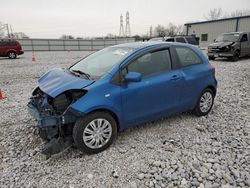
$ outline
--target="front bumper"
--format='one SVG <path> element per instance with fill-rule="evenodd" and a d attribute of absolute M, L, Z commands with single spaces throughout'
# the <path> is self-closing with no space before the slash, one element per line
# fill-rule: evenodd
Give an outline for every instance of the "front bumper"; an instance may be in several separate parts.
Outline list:
<path fill-rule="evenodd" d="M 43 128 L 43 127 L 56 126 L 68 124 L 72 123 L 76 121 L 76 117 L 72 114 L 67 114 L 60 116 L 50 116 L 46 114 L 40 113 L 37 108 L 30 103 L 27 105 L 29 114 L 35 118 L 35 119 L 38 123 L 38 127 Z"/>
<path fill-rule="evenodd" d="M 76 120 L 76 116 L 70 113 L 68 113 L 64 115 L 53 116 L 45 113 L 36 108 L 36 106 L 32 103 L 32 99 L 28 104 L 27 106 L 29 114 L 37 121 L 37 125 L 39 134 L 42 139 L 46 140 L 50 140 L 60 135 L 62 135 L 65 133 L 62 133 L 62 126 L 68 125 L 74 123 Z"/>
<path fill-rule="evenodd" d="M 24 51 L 20 50 L 18 53 L 18 55 L 20 55 L 24 54 Z"/>
<path fill-rule="evenodd" d="M 231 57 L 234 55 L 230 52 L 215 52 L 217 53 L 213 52 L 208 52 L 207 55 L 209 57 L 216 57 L 214 58 L 219 57 Z"/>

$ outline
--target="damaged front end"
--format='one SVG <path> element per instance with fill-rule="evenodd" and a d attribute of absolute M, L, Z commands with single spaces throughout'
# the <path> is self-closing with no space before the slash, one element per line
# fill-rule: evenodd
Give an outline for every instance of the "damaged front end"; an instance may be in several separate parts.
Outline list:
<path fill-rule="evenodd" d="M 75 122 L 79 115 L 73 111 L 70 107 L 71 103 L 72 104 L 80 98 L 86 93 L 86 90 L 77 89 L 75 90 L 69 90 L 62 93 L 55 97 L 51 97 L 51 96 L 45 93 L 38 87 L 33 91 L 33 92 L 28 105 L 28 110 L 31 115 L 35 118 L 37 122 L 37 126 L 40 137 L 47 142 L 43 151 L 43 153 L 47 155 L 51 155 L 59 152 L 65 149 L 72 144 L 72 135 L 73 127 Z"/>

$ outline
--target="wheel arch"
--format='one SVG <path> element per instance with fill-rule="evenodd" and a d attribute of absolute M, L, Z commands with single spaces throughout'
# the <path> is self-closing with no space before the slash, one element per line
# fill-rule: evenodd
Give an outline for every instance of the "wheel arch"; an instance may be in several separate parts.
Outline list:
<path fill-rule="evenodd" d="M 121 129 L 120 124 L 120 120 L 117 114 L 111 110 L 106 108 L 99 108 L 92 110 L 87 113 L 86 115 L 96 112 L 106 112 L 110 114 L 112 116 L 116 122 L 117 126 L 117 131 L 119 132 L 121 130 L 120 127 Z"/>
<path fill-rule="evenodd" d="M 217 93 L 217 92 L 216 88 L 214 86 L 210 85 L 208 86 L 204 89 L 208 88 L 211 89 L 214 95 L 215 97 Z"/>
<path fill-rule="evenodd" d="M 17 51 L 14 49 L 8 49 L 6 52 L 7 56 L 10 52 L 15 52 L 17 55 Z"/>
<path fill-rule="evenodd" d="M 236 50 L 235 48 L 235 52 L 239 52 L 239 55 L 241 55 L 241 51 L 238 47 Z"/>

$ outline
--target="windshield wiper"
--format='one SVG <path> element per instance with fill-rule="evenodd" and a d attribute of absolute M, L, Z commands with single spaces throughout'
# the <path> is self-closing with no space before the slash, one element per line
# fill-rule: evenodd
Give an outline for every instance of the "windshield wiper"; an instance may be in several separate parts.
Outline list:
<path fill-rule="evenodd" d="M 91 77 L 88 73 L 86 73 L 80 70 L 70 70 L 71 72 L 78 73 L 78 74 L 86 76 L 87 78 L 88 79 L 89 79 L 90 81 Z"/>

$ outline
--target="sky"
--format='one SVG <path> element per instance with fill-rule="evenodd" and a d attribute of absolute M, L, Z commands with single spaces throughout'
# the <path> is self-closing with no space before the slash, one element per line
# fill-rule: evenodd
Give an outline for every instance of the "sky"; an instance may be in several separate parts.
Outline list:
<path fill-rule="evenodd" d="M 158 24 L 167 25 L 171 22 L 175 24 L 182 24 L 195 21 L 203 21 L 205 16 L 211 8 L 222 8 L 222 12 L 231 12 L 240 9 L 250 8 L 250 0 L 164 0 L 0 0 L 0 22 L 11 25 L 14 32 L 23 32 L 32 38 L 58 38 L 64 34 L 76 37 L 88 37 L 105 36 L 109 33 L 119 35 L 120 14 L 123 14 L 124 18 L 127 10 L 130 14 L 130 25 L 132 35 L 139 34 L 147 34 L 151 25 L 155 28 Z M 125 27 L 125 19 L 124 21 L 124 29 Z"/>

